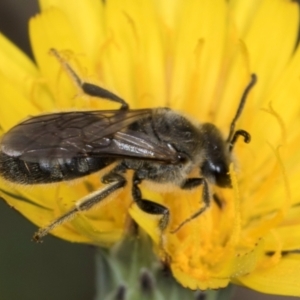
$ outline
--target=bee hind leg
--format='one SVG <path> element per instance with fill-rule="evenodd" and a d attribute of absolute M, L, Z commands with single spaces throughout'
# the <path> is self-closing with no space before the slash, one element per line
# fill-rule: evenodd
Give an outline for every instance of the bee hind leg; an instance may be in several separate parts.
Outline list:
<path fill-rule="evenodd" d="M 126 182 L 125 178 L 120 175 L 114 177 L 114 180 L 111 178 L 110 184 L 101 189 L 89 194 L 78 201 L 75 206 L 63 215 L 56 219 L 46 226 L 41 228 L 34 234 L 33 239 L 34 241 L 39 242 L 41 241 L 42 237 L 46 236 L 49 232 L 58 226 L 69 221 L 74 218 L 77 214 L 81 212 L 90 210 L 98 204 L 99 204 L 115 191 L 125 186 Z"/>

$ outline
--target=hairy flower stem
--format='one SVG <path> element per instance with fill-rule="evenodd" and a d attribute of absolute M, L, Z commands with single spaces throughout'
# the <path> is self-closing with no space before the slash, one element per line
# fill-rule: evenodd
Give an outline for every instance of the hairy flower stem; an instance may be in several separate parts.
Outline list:
<path fill-rule="evenodd" d="M 151 241 L 149 237 L 139 229 L 137 235 L 128 235 L 120 242 L 110 249 L 98 248 L 96 254 L 96 295 L 95 300 L 167 300 L 179 300 L 183 299 L 200 300 L 217 300 L 230 299 L 232 292 L 232 287 L 216 291 L 208 291 L 204 292 L 198 291 L 192 291 L 181 286 L 172 276 L 170 270 L 159 261 L 153 252 Z"/>

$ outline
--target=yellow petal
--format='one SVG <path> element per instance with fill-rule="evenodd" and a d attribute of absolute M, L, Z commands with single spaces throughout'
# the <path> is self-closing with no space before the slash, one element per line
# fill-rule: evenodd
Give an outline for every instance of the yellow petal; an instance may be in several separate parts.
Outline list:
<path fill-rule="evenodd" d="M 169 71 L 170 77 L 170 105 L 176 109 L 181 109 L 184 107 L 188 113 L 201 119 L 208 115 L 208 111 L 211 103 L 216 95 L 216 87 L 220 84 L 218 80 L 221 70 L 221 62 L 225 48 L 225 43 L 227 32 L 227 9 L 225 2 L 204 0 L 205 1 L 189 1 L 189 5 L 184 5 L 180 14 L 180 18 L 177 22 L 176 26 L 171 33 L 175 41 L 174 45 L 171 44 L 170 53 Z"/>
<path fill-rule="evenodd" d="M 24 83 L 24 78 L 29 75 L 33 76 L 37 76 L 39 72 L 36 67 L 30 59 L 10 41 L 6 37 L 0 33 L 0 69 L 3 74 L 12 81 L 13 80 L 23 88 Z"/>
<path fill-rule="evenodd" d="M 224 259 L 223 264 L 218 265 L 216 269 L 209 271 L 209 266 L 208 266 L 204 265 L 200 268 L 192 270 L 191 268 L 188 273 L 182 261 L 177 264 L 171 264 L 172 271 L 175 277 L 182 285 L 192 289 L 199 289 L 203 290 L 210 289 L 216 289 L 228 286 L 230 280 L 235 281 L 235 278 L 239 278 L 245 274 L 251 273 L 255 268 L 261 256 L 262 252 L 262 247 L 263 243 L 259 243 L 253 250 L 248 253 L 241 255 L 234 255 L 235 250 L 228 251 Z M 210 267 L 214 268 L 216 266 L 210 266 Z"/>
<path fill-rule="evenodd" d="M 239 278 L 239 282 L 246 286 L 263 293 L 291 296 L 300 296 L 300 283 L 299 279 L 300 273 L 300 259 L 299 255 L 294 255 L 290 254 L 285 257 L 274 267 L 263 270 L 258 270 L 246 276 Z"/>
<path fill-rule="evenodd" d="M 251 20 L 247 18 L 241 22 L 248 22 L 247 27 L 243 35 L 247 47 L 251 58 L 251 69 L 258 74 L 262 74 L 256 87 L 257 105 L 261 105 L 269 101 L 267 95 L 269 87 L 273 86 L 279 76 L 289 61 L 294 49 L 297 38 L 299 15 L 297 2 L 281 0 L 264 0 L 253 9 L 255 9 L 255 14 L 253 14 Z M 257 3 L 250 0 L 244 2 L 253 2 L 253 8 Z M 243 9 L 245 4 L 241 4 L 239 8 Z M 240 13 L 237 11 L 236 16 Z M 251 14 L 252 10 L 248 13 Z"/>
<path fill-rule="evenodd" d="M 38 114 L 39 110 L 32 102 L 28 101 L 29 99 L 23 95 L 25 94 L 17 88 L 16 90 L 16 85 L 12 82 L 8 81 L 7 77 L 0 73 L 0 98 L 1 96 L 0 107 L 1 129 L 5 132 L 17 123 L 26 118 L 30 115 Z"/>
<path fill-rule="evenodd" d="M 165 55 L 163 47 L 165 42 L 162 38 L 160 24 L 157 20 L 157 12 L 155 11 L 153 1 L 148 0 L 140 2 L 139 5 L 129 1 L 116 0 L 106 2 L 105 18 L 107 29 L 107 42 L 103 47 L 101 55 L 99 59 L 99 72 L 104 82 L 108 83 L 108 88 L 113 87 L 125 99 L 131 103 L 134 108 L 141 107 L 151 107 L 164 106 L 166 97 L 166 76 L 164 62 L 163 60 Z M 138 79 L 138 84 L 133 83 Z"/>
<path fill-rule="evenodd" d="M 167 0 L 163 1 L 159 0 L 154 0 L 155 3 L 158 11 L 161 16 L 161 22 L 167 26 L 168 30 L 172 30 L 172 28 L 176 27 L 177 22 L 182 6 L 183 8 L 184 3 L 183 1 L 177 0 Z"/>
<path fill-rule="evenodd" d="M 65 16 L 67 21 L 79 40 L 81 46 L 84 54 L 85 55 L 89 56 L 92 61 L 96 61 L 101 49 L 103 43 L 105 39 L 104 28 L 103 1 L 93 0 L 78 1 L 74 2 L 54 0 L 40 0 L 41 11 L 44 12 L 51 8 L 55 7 L 57 10 L 62 12 Z M 67 48 L 69 49 L 76 50 L 73 48 Z M 57 39 L 59 39 L 58 35 Z"/>
<path fill-rule="evenodd" d="M 52 8 L 35 17 L 30 20 L 30 34 L 33 51 L 38 65 L 44 78 L 50 89 L 53 95 L 56 95 L 56 107 L 69 108 L 75 104 L 71 102 L 76 94 L 76 90 L 73 82 L 63 69 L 61 65 L 53 55 L 50 55 L 50 49 L 54 48 L 60 51 L 69 51 L 71 57 L 73 52 L 79 54 L 84 53 L 79 40 L 71 24 L 64 13 L 56 9 Z M 78 60 L 82 61 L 82 65 L 89 67 L 90 63 L 89 59 L 84 55 L 79 56 Z"/>
<path fill-rule="evenodd" d="M 278 243 L 277 239 L 279 239 L 282 251 L 289 251 L 293 250 L 298 249 L 300 248 L 300 224 L 295 224 L 297 225 L 293 225 L 281 227 L 274 229 L 274 233 L 275 233 L 277 238 L 275 239 L 273 235 L 268 235 L 266 239 L 265 240 L 265 250 L 271 252 L 276 250 L 278 245 Z"/>
<path fill-rule="evenodd" d="M 23 97 L 27 97 L 27 101 L 24 101 L 24 98 L 19 102 L 16 97 L 15 105 L 17 102 L 18 106 L 17 110 L 23 109 L 23 114 L 19 117 L 23 118 L 27 115 L 24 115 L 26 111 L 25 107 L 22 108 L 22 105 L 27 105 L 22 102 L 25 102 L 31 101 L 34 106 L 38 109 L 49 109 L 53 106 L 53 102 L 40 79 L 40 74 L 38 69 L 30 59 L 5 37 L 0 32 L 0 74 L 5 82 L 13 87 L 14 90 L 17 85 L 18 89 L 18 93 Z M 2 104 L 6 103 L 8 107 L 4 108 L 5 109 L 14 104 L 10 103 L 17 93 L 13 91 L 12 95 L 7 91 L 2 90 L 2 98 Z M 33 113 L 34 112 L 28 109 L 27 114 Z M 15 121 L 14 117 L 18 118 L 17 115 L 11 118 Z"/>

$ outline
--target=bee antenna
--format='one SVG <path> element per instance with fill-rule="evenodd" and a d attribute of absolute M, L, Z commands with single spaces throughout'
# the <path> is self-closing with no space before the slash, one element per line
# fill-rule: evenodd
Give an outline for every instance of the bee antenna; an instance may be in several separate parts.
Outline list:
<path fill-rule="evenodd" d="M 251 79 L 248 85 L 245 89 L 241 98 L 240 103 L 235 116 L 231 122 L 229 135 L 226 142 L 230 144 L 229 149 L 229 151 L 231 151 L 233 147 L 234 144 L 239 136 L 243 136 L 245 142 L 249 142 L 250 140 L 250 134 L 248 133 L 244 130 L 239 130 L 235 132 L 235 127 L 236 123 L 242 112 L 246 102 L 248 96 L 250 91 L 257 81 L 257 77 L 255 73 L 251 74 Z"/>

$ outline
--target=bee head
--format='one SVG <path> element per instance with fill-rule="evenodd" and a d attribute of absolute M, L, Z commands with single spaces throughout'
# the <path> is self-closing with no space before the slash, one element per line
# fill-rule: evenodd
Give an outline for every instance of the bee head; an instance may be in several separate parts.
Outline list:
<path fill-rule="evenodd" d="M 255 84 L 257 80 L 257 76 L 255 74 L 251 74 L 251 79 L 248 85 L 245 89 L 241 98 L 236 114 L 231 123 L 228 137 L 226 141 L 222 138 L 220 131 L 212 124 L 208 123 L 203 124 L 201 129 L 205 144 L 204 145 L 206 152 L 206 158 L 203 163 L 201 167 L 202 174 L 207 177 L 211 179 L 217 185 L 221 187 L 231 187 L 231 180 L 229 174 L 229 166 L 232 160 L 231 153 L 236 142 L 241 135 L 244 139 L 244 142 L 249 143 L 251 138 L 249 133 L 244 130 L 235 130 L 235 125 L 243 110 L 248 95 L 250 91 Z"/>
<path fill-rule="evenodd" d="M 201 172 L 203 176 L 209 179 L 217 185 L 221 187 L 231 187 L 231 182 L 229 174 L 229 164 L 232 162 L 230 150 L 227 144 L 219 131 L 216 126 L 210 123 L 206 123 L 201 126 L 202 137 L 203 139 L 203 146 L 205 149 L 205 158 L 201 166 Z"/>

